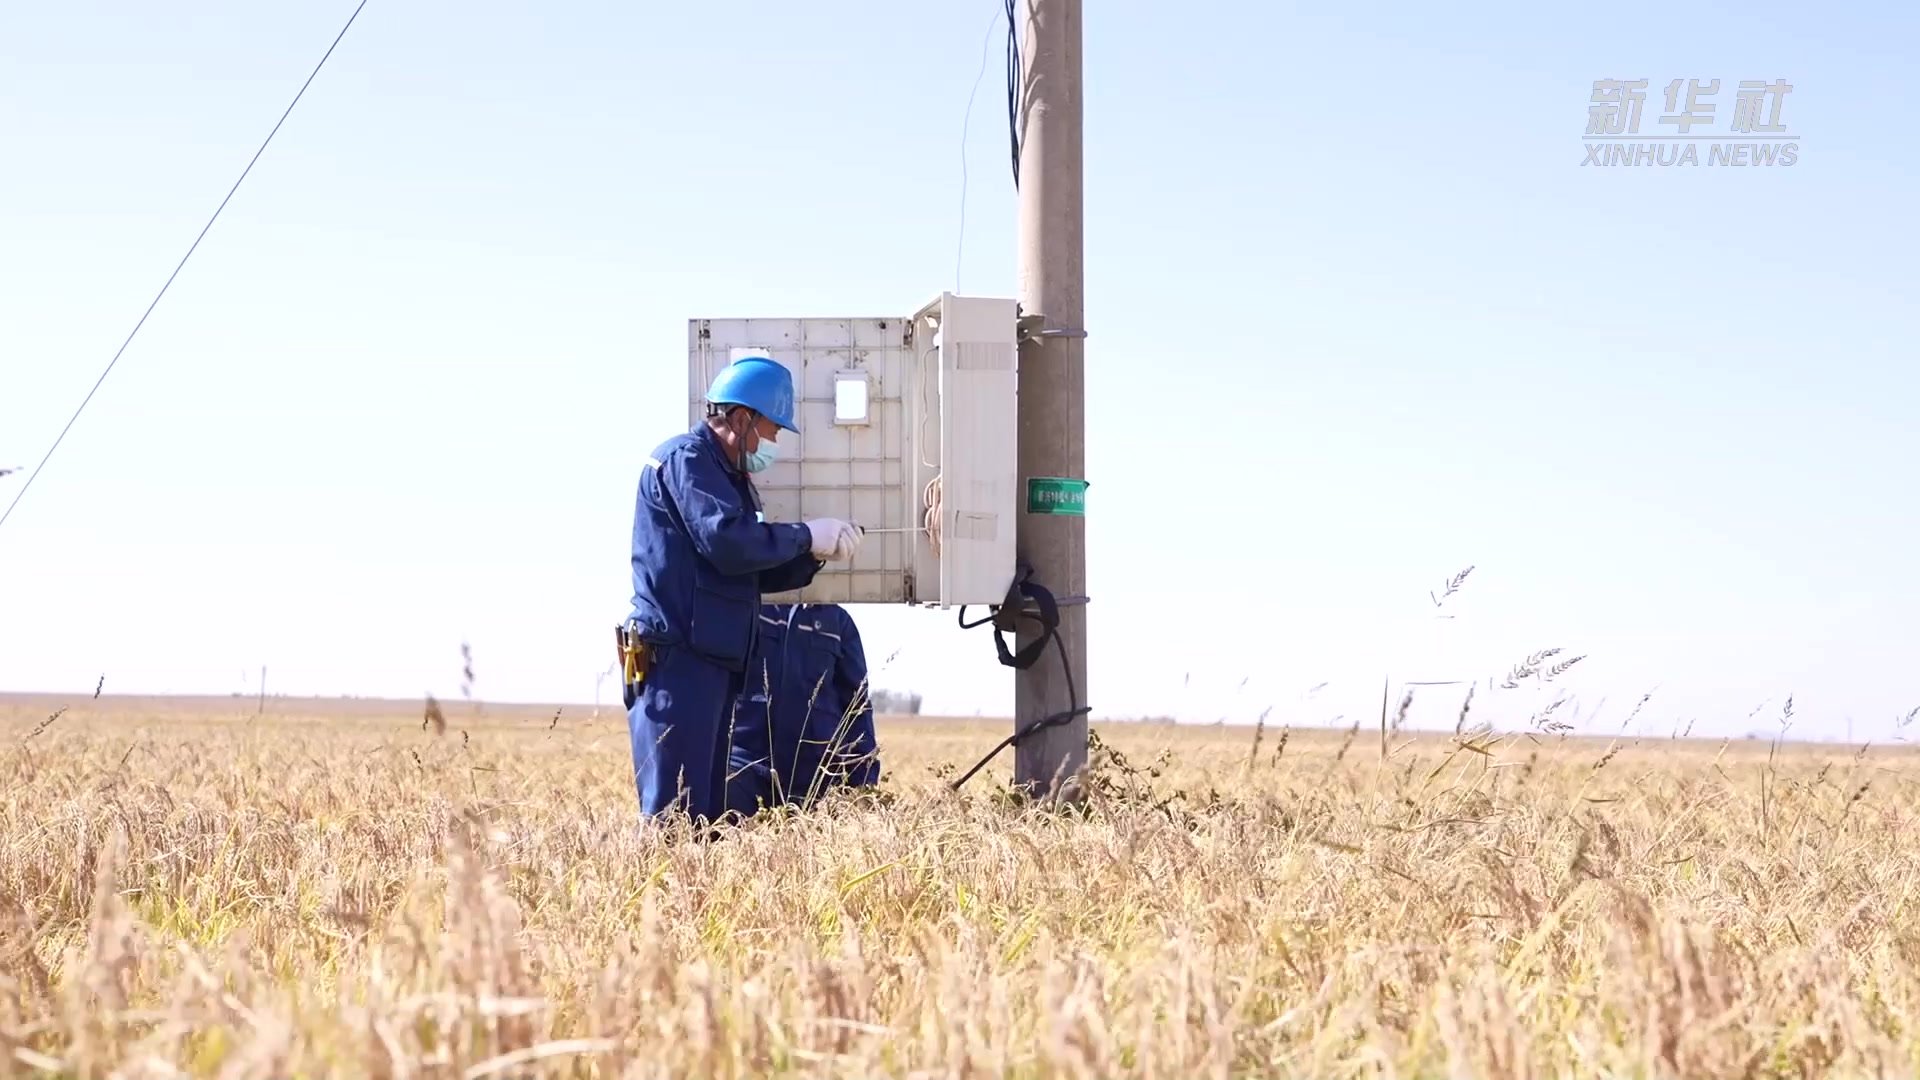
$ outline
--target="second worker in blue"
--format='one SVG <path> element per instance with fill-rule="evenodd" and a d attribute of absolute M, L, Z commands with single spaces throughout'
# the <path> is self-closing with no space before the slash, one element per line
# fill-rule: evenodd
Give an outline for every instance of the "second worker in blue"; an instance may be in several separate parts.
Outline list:
<path fill-rule="evenodd" d="M 880 768 L 865 653 L 859 632 L 848 610 L 836 604 L 768 604 L 761 610 L 759 634 L 735 713 L 726 790 L 726 810 L 746 816 L 775 805 L 810 806 L 836 788 L 858 788 L 878 784 Z"/>

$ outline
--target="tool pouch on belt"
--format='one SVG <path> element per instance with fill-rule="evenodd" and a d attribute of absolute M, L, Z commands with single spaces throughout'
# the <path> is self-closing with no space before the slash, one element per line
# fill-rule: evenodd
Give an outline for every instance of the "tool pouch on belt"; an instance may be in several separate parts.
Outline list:
<path fill-rule="evenodd" d="M 616 627 L 616 641 L 618 661 L 622 676 L 623 701 L 630 710 L 637 699 L 651 660 L 651 645 L 642 639 L 631 624 L 623 624 Z"/>

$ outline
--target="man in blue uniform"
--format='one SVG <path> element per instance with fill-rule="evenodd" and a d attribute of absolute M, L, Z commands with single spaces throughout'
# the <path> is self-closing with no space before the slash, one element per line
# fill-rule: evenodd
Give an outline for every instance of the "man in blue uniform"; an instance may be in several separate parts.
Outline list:
<path fill-rule="evenodd" d="M 761 609 L 759 633 L 735 713 L 727 783 L 726 809 L 748 817 L 764 806 L 787 804 L 808 806 L 836 786 L 860 787 L 877 783 L 880 771 L 863 645 L 852 617 L 839 605 L 766 605 Z"/>
<path fill-rule="evenodd" d="M 749 474 L 771 466 L 780 430 L 795 431 L 793 378 L 784 366 L 768 357 L 746 357 L 720 372 L 708 390 L 708 417 L 656 448 L 640 474 L 632 538 L 632 609 L 618 633 L 637 793 L 643 815 L 656 818 L 675 809 L 700 822 L 716 822 L 724 809 L 729 721 L 758 628 L 761 595 L 805 587 L 828 559 L 850 560 L 861 539 L 858 529 L 846 522 L 826 518 L 801 524 L 765 522 Z"/>

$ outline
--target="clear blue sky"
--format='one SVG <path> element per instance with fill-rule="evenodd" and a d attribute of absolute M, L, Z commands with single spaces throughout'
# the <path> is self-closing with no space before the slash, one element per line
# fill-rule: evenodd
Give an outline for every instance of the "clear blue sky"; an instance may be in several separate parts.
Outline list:
<path fill-rule="evenodd" d="M 1381 678 L 1486 678 L 1541 647 L 1588 656 L 1562 683 L 1606 731 L 1649 689 L 1648 731 L 1769 728 L 1793 693 L 1797 733 L 1884 737 L 1920 696 L 1915 496 L 1916 145 L 1907 125 L 1919 21 L 1907 5 L 1402 5 L 1390 10 L 1243 4 L 1207 16 L 1164 4 L 1094 4 L 1086 34 L 1087 324 L 1093 699 L 1098 715 L 1315 721 L 1377 714 Z M 904 313 L 955 282 L 965 148 L 964 292 L 1012 295 L 1016 269 L 997 3 L 457 4 L 372 2 L 0 537 L 0 689 L 249 692 L 266 664 L 271 688 L 291 693 L 458 694 L 460 642 L 471 641 L 484 697 L 590 700 L 628 596 L 626 549 L 636 471 L 649 447 L 684 424 L 685 320 L 695 316 Z M 352 8 L 348 0 L 277 3 L 9 5 L 0 17 L 0 467 L 34 465 Z M 1656 132 L 1671 78 L 1722 79 L 1714 132 L 1724 134 L 1739 80 L 1790 81 L 1782 121 L 1802 138 L 1793 168 L 1585 168 L 1581 141 L 1593 79 L 1648 78 L 1643 132 Z M 941 612 L 856 609 L 880 683 L 923 690 L 930 710 L 1004 714 L 1012 686 L 983 631 L 961 634 Z M 1432 621 L 1426 591 L 1472 563 L 1455 621 Z M 1549 691 L 1500 694 L 1493 715 L 1524 717 Z M 1435 689 L 1427 719 L 1445 718 L 1457 696 Z"/>

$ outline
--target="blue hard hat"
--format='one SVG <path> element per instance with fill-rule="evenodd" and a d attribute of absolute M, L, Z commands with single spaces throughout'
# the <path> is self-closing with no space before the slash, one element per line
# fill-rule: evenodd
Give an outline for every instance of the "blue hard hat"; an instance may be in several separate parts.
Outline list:
<path fill-rule="evenodd" d="M 710 386 L 706 399 L 711 404 L 735 404 L 751 408 L 775 422 L 781 428 L 798 433 L 794 420 L 794 390 L 792 376 L 785 366 L 766 356 L 747 356 L 732 363 L 717 375 Z"/>

